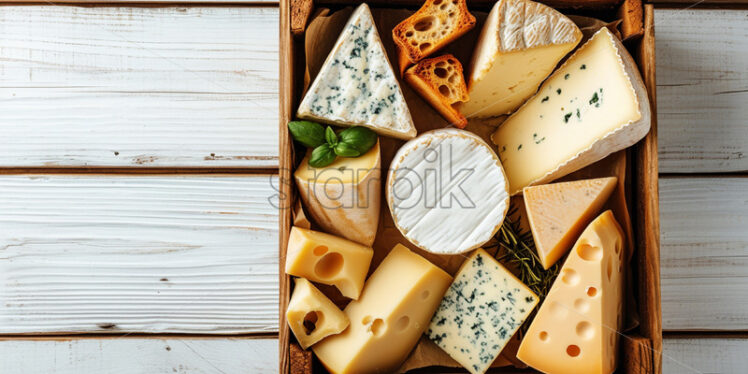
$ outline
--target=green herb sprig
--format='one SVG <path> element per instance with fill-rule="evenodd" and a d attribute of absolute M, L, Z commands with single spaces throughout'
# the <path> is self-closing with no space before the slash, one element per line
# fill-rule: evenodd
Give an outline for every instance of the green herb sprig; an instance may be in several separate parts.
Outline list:
<path fill-rule="evenodd" d="M 376 143 L 378 139 L 376 133 L 365 127 L 357 126 L 349 128 L 337 133 L 330 127 L 325 128 L 321 125 L 317 123 L 309 121 L 291 121 L 288 125 L 292 137 L 298 142 L 313 150 L 308 162 L 310 166 L 317 168 L 328 166 L 335 161 L 336 157 L 358 157 L 369 151 Z"/>

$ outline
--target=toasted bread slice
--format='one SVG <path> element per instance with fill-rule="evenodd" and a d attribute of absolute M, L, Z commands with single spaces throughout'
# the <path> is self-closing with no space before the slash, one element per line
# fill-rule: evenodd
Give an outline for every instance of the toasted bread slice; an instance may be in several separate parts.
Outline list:
<path fill-rule="evenodd" d="M 404 75 L 405 80 L 446 119 L 457 127 L 463 129 L 467 124 L 467 119 L 452 105 L 459 102 L 465 102 L 469 100 L 461 63 L 451 54 L 423 60 L 407 70 Z"/>
<path fill-rule="evenodd" d="M 399 68 L 401 75 L 407 67 L 421 60 L 464 34 L 475 26 L 476 18 L 467 9 L 466 0 L 426 0 L 423 6 L 415 13 L 396 26 L 392 32 L 394 41 L 398 48 Z"/>

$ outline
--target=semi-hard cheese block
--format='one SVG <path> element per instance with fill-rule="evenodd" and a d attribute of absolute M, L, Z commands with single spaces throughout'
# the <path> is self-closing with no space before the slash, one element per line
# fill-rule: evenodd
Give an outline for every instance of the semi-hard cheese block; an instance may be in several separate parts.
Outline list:
<path fill-rule="evenodd" d="M 532 291 L 483 249 L 478 249 L 463 263 L 430 323 L 426 335 L 460 364 L 472 373 L 485 373 L 537 304 L 539 299 Z"/>
<path fill-rule="evenodd" d="M 450 275 L 398 243 L 392 250 L 370 277 L 359 300 L 353 301 L 343 310 L 352 323 L 342 334 L 332 336 L 313 346 L 314 352 L 327 369 L 333 374 L 353 373 L 357 374 L 376 373 L 390 373 L 398 368 L 419 340 L 452 280 Z"/>
<path fill-rule="evenodd" d="M 388 174 L 386 198 L 395 224 L 404 236 L 413 244 L 429 252 L 440 254 L 455 254 L 467 252 L 480 246 L 492 238 L 501 226 L 509 206 L 508 185 L 499 159 L 490 147 L 479 137 L 471 132 L 455 129 L 440 129 L 425 133 L 403 145 L 394 157 Z"/>
<path fill-rule="evenodd" d="M 617 181 L 617 177 L 609 177 L 526 187 L 523 191 L 524 201 L 528 218 L 539 258 L 546 270 L 567 253 L 584 228 L 594 219 L 615 188 Z"/>
<path fill-rule="evenodd" d="M 648 133 L 650 126 L 650 107 L 646 91 L 634 62 L 620 41 L 606 28 L 602 28 L 543 83 L 537 94 L 506 120 L 492 136 L 492 141 L 496 144 L 509 181 L 511 194 L 520 193 L 525 186 L 545 183 L 554 180 L 597 161 L 612 153 L 633 145 Z"/>
<path fill-rule="evenodd" d="M 561 59 L 581 41 L 582 34 L 578 27 L 568 18 L 559 12 L 545 5 L 527 0 L 501 0 L 494 5 L 481 32 L 471 61 L 468 88 L 470 100 L 461 106 L 460 111 L 468 117 L 489 117 L 510 113 L 536 92 L 543 80 L 548 77 Z"/>
<path fill-rule="evenodd" d="M 296 227 L 291 228 L 286 255 L 286 263 L 285 270 L 287 274 L 305 278 L 315 282 L 335 286 L 343 296 L 358 300 L 373 256 L 372 248 L 341 238 L 329 234 Z"/>
<path fill-rule="evenodd" d="M 323 168 L 309 167 L 308 160 L 311 155 L 310 150 L 294 174 L 299 194 L 312 218 L 325 231 L 368 246 L 373 245 L 379 221 L 381 194 L 381 182 L 380 147 L 378 143 L 364 155 L 354 158 L 339 157 L 331 164 Z"/>
<path fill-rule="evenodd" d="M 286 312 L 286 317 L 290 328 L 293 332 L 302 348 L 305 349 L 328 336 L 340 333 L 349 325 L 349 318 L 329 299 L 310 282 L 303 278 L 296 278 L 294 290 Z"/>
<path fill-rule="evenodd" d="M 623 314 L 622 302 L 623 286 L 622 274 L 624 243 L 623 234 L 611 211 L 606 211 L 593 221 L 584 231 L 572 249 L 551 289 L 525 335 L 520 346 L 517 357 L 528 365 L 542 372 L 552 374 L 610 374 L 615 370 L 617 363 L 616 354 L 618 347 Z"/>
<path fill-rule="evenodd" d="M 386 54 L 368 6 L 362 3 L 353 13 L 298 108 L 298 117 L 341 126 L 365 126 L 383 135 L 404 139 L 413 138 L 417 133 L 402 92 Z"/>

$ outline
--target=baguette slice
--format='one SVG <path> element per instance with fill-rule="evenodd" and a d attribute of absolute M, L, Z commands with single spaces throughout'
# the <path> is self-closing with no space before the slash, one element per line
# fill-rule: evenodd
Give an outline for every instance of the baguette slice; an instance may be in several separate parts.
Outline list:
<path fill-rule="evenodd" d="M 467 9 L 466 0 L 427 0 L 419 10 L 396 26 L 392 31 L 393 39 L 398 49 L 399 65 L 400 73 L 403 74 L 407 67 L 421 60 L 471 30 L 475 26 L 476 18 Z"/>
<path fill-rule="evenodd" d="M 452 105 L 459 102 L 466 102 L 468 98 L 467 89 L 463 74 L 463 68 L 459 61 L 451 54 L 423 60 L 406 70 L 404 78 L 411 86 L 452 124 L 461 129 L 467 125 L 467 119 Z"/>

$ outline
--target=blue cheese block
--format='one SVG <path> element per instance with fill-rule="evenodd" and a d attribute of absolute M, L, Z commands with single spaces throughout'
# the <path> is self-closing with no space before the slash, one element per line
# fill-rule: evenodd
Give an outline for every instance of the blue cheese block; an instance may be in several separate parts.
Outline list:
<path fill-rule="evenodd" d="M 410 139 L 416 136 L 416 130 L 410 113 L 399 84 L 388 59 L 375 25 L 369 7 L 362 3 L 351 16 L 300 105 L 297 113 L 299 118 L 317 121 L 340 126 L 365 126 L 382 135 L 405 139 Z"/>
<path fill-rule="evenodd" d="M 471 373 L 485 373 L 508 342 L 538 303 L 538 297 L 525 285 L 483 249 L 478 249 L 463 263 L 431 321 L 426 333 L 429 338 Z"/>

